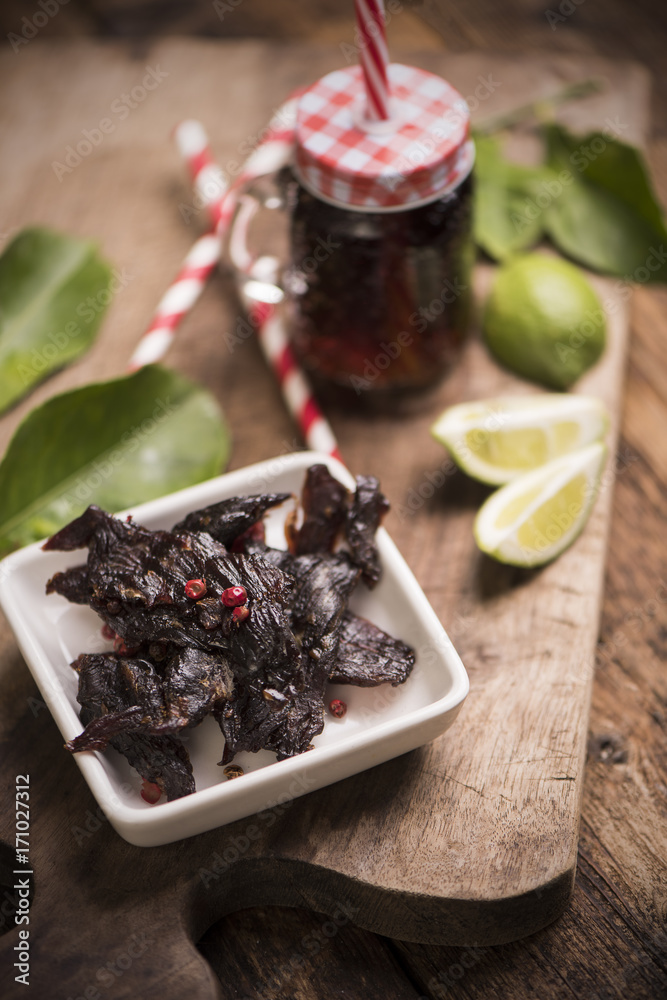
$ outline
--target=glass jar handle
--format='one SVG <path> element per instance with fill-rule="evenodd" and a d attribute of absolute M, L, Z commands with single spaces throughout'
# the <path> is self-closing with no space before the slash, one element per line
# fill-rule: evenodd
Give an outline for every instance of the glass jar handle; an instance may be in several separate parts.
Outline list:
<path fill-rule="evenodd" d="M 225 258 L 232 268 L 240 294 L 244 300 L 278 304 L 284 299 L 284 291 L 281 284 L 281 273 L 286 253 L 285 247 L 274 246 L 267 248 L 276 252 L 254 252 L 251 248 L 253 229 L 263 214 L 285 210 L 285 203 L 276 183 L 277 171 L 254 179 L 237 198 L 235 212 L 230 224 L 225 245 Z M 276 227 L 272 227 L 271 242 L 278 243 L 280 239 Z M 281 237 L 284 244 L 286 237 L 285 232 Z"/>

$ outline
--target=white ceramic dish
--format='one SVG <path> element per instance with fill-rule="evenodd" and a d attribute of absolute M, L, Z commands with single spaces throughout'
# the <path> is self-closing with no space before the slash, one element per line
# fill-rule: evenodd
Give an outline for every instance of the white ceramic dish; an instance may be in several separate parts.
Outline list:
<path fill-rule="evenodd" d="M 247 773 L 229 782 L 217 765 L 223 751 L 223 736 L 211 716 L 189 734 L 187 741 L 198 791 L 190 796 L 149 807 L 139 795 L 141 779 L 116 751 L 73 755 L 100 806 L 118 833 L 133 845 L 154 846 L 191 836 L 264 810 L 398 756 L 435 738 L 452 724 L 469 689 L 466 671 L 427 599 L 384 528 L 376 536 L 383 565 L 383 579 L 372 592 L 360 584 L 349 606 L 417 650 L 415 669 L 406 683 L 395 688 L 387 684 L 377 688 L 331 687 L 331 697 L 344 697 L 349 710 L 341 721 L 328 715 L 324 730 L 314 741 L 315 750 L 277 763 L 272 753 L 240 754 L 234 759 Z M 45 582 L 55 572 L 77 563 L 77 553 L 44 553 L 38 543 L 12 554 L 0 566 L 0 602 L 43 696 L 66 740 L 82 732 L 76 699 L 77 676 L 68 664 L 81 652 L 102 651 L 110 646 L 101 636 L 99 618 L 88 608 L 72 605 L 58 595 L 45 596 Z M 270 491 L 300 492 L 306 468 L 321 461 L 348 487 L 355 487 L 349 472 L 337 460 L 312 452 L 300 452 L 251 466 L 131 509 L 136 521 L 150 528 L 169 528 L 186 513 L 229 496 Z M 289 503 L 267 517 L 267 542 L 284 548 L 283 524 Z"/>

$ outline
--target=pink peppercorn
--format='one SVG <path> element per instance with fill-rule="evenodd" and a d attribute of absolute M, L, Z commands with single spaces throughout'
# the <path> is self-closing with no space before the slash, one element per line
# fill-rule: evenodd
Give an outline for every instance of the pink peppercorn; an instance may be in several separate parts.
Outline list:
<path fill-rule="evenodd" d="M 241 586 L 232 586 L 223 591 L 221 597 L 221 601 L 226 607 L 235 608 L 246 603 L 247 597 L 247 593 L 245 588 Z"/>
<path fill-rule="evenodd" d="M 116 653 L 122 656 L 133 656 L 138 650 L 140 645 L 134 645 L 130 644 L 128 645 L 122 637 L 117 635 L 114 640 L 113 645 Z"/>
<path fill-rule="evenodd" d="M 162 794 L 162 791 L 158 785 L 144 779 L 142 783 L 141 792 L 141 796 L 148 804 L 154 804 L 158 802 Z"/>
<path fill-rule="evenodd" d="M 185 593 L 187 597 L 193 600 L 197 600 L 205 596 L 207 592 L 207 588 L 205 580 L 201 579 L 190 579 L 185 585 Z"/>

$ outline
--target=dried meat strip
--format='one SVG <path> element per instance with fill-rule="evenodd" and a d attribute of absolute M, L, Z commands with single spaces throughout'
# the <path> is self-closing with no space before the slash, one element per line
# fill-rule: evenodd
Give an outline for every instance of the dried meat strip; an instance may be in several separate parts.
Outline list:
<path fill-rule="evenodd" d="M 296 555 L 315 553 L 332 552 L 345 522 L 349 495 L 347 489 L 336 479 L 330 473 L 325 465 L 313 465 L 307 471 L 301 499 L 303 510 L 303 523 L 298 530 L 292 522 L 287 521 L 287 534 L 290 551 Z"/>
<path fill-rule="evenodd" d="M 374 477 L 356 476 L 357 488 L 348 511 L 345 524 L 345 535 L 353 562 L 361 568 L 364 581 L 370 588 L 374 587 L 380 579 L 381 571 L 379 556 L 375 542 L 375 534 L 383 518 L 389 509 L 389 503 L 386 497 L 380 492 L 378 480 Z"/>
<path fill-rule="evenodd" d="M 233 673 L 227 658 L 190 647 L 179 650 L 167 663 L 164 674 L 165 725 L 182 727 L 197 725 L 208 714 L 218 709 L 233 697 L 234 681 Z"/>
<path fill-rule="evenodd" d="M 255 752 L 269 746 L 269 734 L 279 725 L 287 707 L 304 685 L 301 644 L 293 632 L 291 607 L 287 606 L 285 622 L 290 638 L 288 671 L 280 670 L 280 661 L 271 657 L 264 657 L 260 668 L 249 670 L 247 666 L 247 647 L 248 637 L 245 627 L 255 618 L 254 624 L 257 629 L 260 624 L 252 607 L 250 618 L 237 630 L 237 644 L 231 646 L 235 682 L 234 699 L 215 715 L 225 738 L 225 747 L 221 764 L 228 764 L 237 753 L 242 751 Z M 243 559 L 244 565 L 251 567 L 264 581 L 275 579 L 289 582 L 284 586 L 290 605 L 293 599 L 294 580 L 279 564 L 260 555 L 253 555 Z M 207 618 L 218 613 L 217 609 L 203 607 L 199 613 Z M 235 661 L 243 665 L 235 666 Z M 267 550 L 267 554 L 276 550 Z"/>
<path fill-rule="evenodd" d="M 288 693 L 265 686 L 259 677 L 249 681 L 241 681 L 235 686 L 234 699 L 215 714 L 225 739 L 225 745 L 220 765 L 228 764 L 240 751 L 255 752 L 270 747 L 271 737 L 285 716 L 287 708 L 298 693 L 295 685 Z"/>
<path fill-rule="evenodd" d="M 305 685 L 291 703 L 268 741 L 267 746 L 275 751 L 279 759 L 306 751 L 313 737 L 322 731 L 324 725 L 323 702 L 326 685 L 337 656 L 341 622 L 350 596 L 359 578 L 359 571 L 343 553 L 330 556 L 307 555 L 294 558 L 290 566 L 296 582 L 292 607 L 292 628 L 301 644 Z"/>
<path fill-rule="evenodd" d="M 111 746 L 125 757 L 142 778 L 157 785 L 170 801 L 192 793 L 196 790 L 192 767 L 186 748 L 178 739 L 172 736 L 155 736 L 144 733 L 120 734 L 111 741 Z"/>
<path fill-rule="evenodd" d="M 87 565 L 79 565 L 55 574 L 48 582 L 46 588 L 46 594 L 57 593 L 64 597 L 71 602 L 77 604 L 88 605 L 90 598 L 90 592 Z"/>
<path fill-rule="evenodd" d="M 332 683 L 371 687 L 386 683 L 396 686 L 408 679 L 415 662 L 415 653 L 408 645 L 394 638 L 367 620 L 347 611 L 342 620 L 337 656 L 330 678 Z"/>
<path fill-rule="evenodd" d="M 83 732 L 65 744 L 65 748 L 74 753 L 86 751 L 104 751 L 112 740 L 120 734 L 143 732 L 152 732 L 152 720 L 144 711 L 141 706 L 137 705 L 121 711 L 113 712 L 91 719 L 85 726 Z"/>
<path fill-rule="evenodd" d="M 206 532 L 222 545 L 229 548 L 235 540 L 259 522 L 268 510 L 281 504 L 290 498 L 291 494 L 282 493 L 236 497 L 227 499 L 190 513 L 173 527 L 173 532 Z"/>
<path fill-rule="evenodd" d="M 302 677 L 289 700 L 285 700 L 280 691 L 261 684 L 238 685 L 233 702 L 225 706 L 218 720 L 226 740 L 222 763 L 226 764 L 241 750 L 255 751 L 262 748 L 275 751 L 279 760 L 306 751 L 314 738 L 324 727 L 323 698 L 327 682 L 336 657 L 340 624 L 351 593 L 359 578 L 360 572 L 345 554 L 294 556 L 287 552 L 272 549 L 267 555 L 295 579 L 291 615 L 292 629 L 301 649 Z"/>
<path fill-rule="evenodd" d="M 113 713 L 119 713 L 138 706 L 146 717 L 157 719 L 164 715 L 164 698 L 162 681 L 153 664 L 147 658 L 127 658 L 111 652 L 96 654 L 81 654 L 71 665 L 80 677 L 77 699 L 81 705 L 96 717 Z"/>
<path fill-rule="evenodd" d="M 137 716 L 161 707 L 159 679 L 148 661 L 126 661 L 112 654 L 91 655 L 83 654 L 72 664 L 79 673 L 78 701 L 82 706 L 81 719 L 85 726 L 98 724 L 96 736 L 100 739 L 104 734 L 104 720 L 108 719 L 108 743 L 125 757 L 143 778 L 158 785 L 170 800 L 189 794 L 196 789 L 191 765 L 186 749 L 175 737 L 167 735 L 151 735 L 142 730 L 129 731 L 117 725 L 117 717 L 125 712 L 129 727 Z M 83 745 L 71 746 L 72 751 L 89 748 Z M 134 698 L 143 699 L 141 704 L 133 703 Z"/>
<path fill-rule="evenodd" d="M 196 725 L 209 713 L 218 709 L 233 695 L 233 676 L 225 660 L 197 649 L 184 649 L 176 652 L 169 661 L 162 677 L 147 659 L 124 658 L 113 654 L 83 654 L 71 665 L 79 672 L 79 700 L 82 705 L 98 705 L 102 713 L 88 724 L 82 733 L 66 745 L 73 752 L 85 750 L 104 750 L 111 737 L 120 733 L 143 730 L 152 734 L 174 733 L 183 728 Z"/>
<path fill-rule="evenodd" d="M 92 504 L 84 513 L 49 539 L 43 546 L 45 550 L 71 550 L 85 547 L 89 549 L 87 568 L 91 607 L 103 613 L 111 602 L 111 614 L 118 603 L 149 608 L 159 604 L 172 604 L 177 591 L 183 587 L 185 580 L 193 578 L 202 567 L 200 552 L 193 552 L 186 539 L 161 531 L 152 532 L 131 522 L 122 522 Z"/>
<path fill-rule="evenodd" d="M 300 671 L 300 650 L 290 629 L 290 608 L 291 578 L 261 557 L 230 554 L 206 532 L 174 534 L 162 531 L 153 532 L 132 523 L 124 523 L 95 507 L 89 507 L 86 512 L 44 544 L 49 549 L 89 546 L 87 569 L 91 606 L 128 645 L 168 641 L 179 647 L 193 646 L 218 655 L 224 654 L 244 676 L 264 675 L 269 686 L 284 691 Z M 248 595 L 249 618 L 239 625 L 234 621 L 232 609 L 221 606 L 219 598 L 224 590 L 233 586 L 244 586 Z M 205 578 L 209 595 L 204 601 L 193 601 L 184 594 L 187 580 Z"/>

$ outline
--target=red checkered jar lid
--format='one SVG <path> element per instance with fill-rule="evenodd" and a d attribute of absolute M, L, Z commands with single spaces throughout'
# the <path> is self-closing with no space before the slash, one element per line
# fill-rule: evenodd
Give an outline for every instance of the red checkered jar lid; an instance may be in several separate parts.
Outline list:
<path fill-rule="evenodd" d="M 296 170 L 305 187 L 321 199 L 342 207 L 364 211 L 396 211 L 425 204 L 438 198 L 457 186 L 471 171 L 474 160 L 474 146 L 469 137 L 469 109 L 463 97 L 443 79 L 420 69 L 392 63 L 388 68 L 391 116 L 390 122 L 369 122 L 364 117 L 365 89 L 361 67 L 355 66 L 335 71 L 317 81 L 299 99 L 296 122 Z"/>

